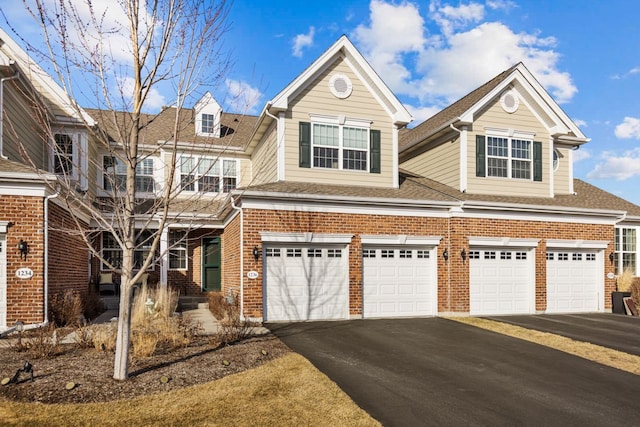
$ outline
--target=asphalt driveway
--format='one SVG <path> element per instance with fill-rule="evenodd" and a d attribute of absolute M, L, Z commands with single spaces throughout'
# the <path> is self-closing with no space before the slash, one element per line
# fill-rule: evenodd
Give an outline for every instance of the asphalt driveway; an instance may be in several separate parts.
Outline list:
<path fill-rule="evenodd" d="M 522 327 L 551 333 L 621 351 L 640 356 L 640 317 L 627 316 L 616 314 L 606 314 L 579 314 L 549 315 L 488 317 L 488 319 L 511 324 Z"/>
<path fill-rule="evenodd" d="M 386 426 L 447 425 L 532 425 L 565 426 L 638 425 L 640 377 L 541 346 L 441 318 L 421 318 L 419 319 L 359 320 L 340 322 L 315 322 L 288 324 L 268 324 L 269 328 L 290 347 L 307 358 L 341 387 L 358 404 Z"/>

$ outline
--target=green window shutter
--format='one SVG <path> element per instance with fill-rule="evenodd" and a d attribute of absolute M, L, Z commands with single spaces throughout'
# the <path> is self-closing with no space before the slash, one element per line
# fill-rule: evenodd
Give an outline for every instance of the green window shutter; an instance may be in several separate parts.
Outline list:
<path fill-rule="evenodd" d="M 485 135 L 476 135 L 476 177 L 486 177 L 486 158 L 485 153 L 486 149 L 485 140 Z"/>
<path fill-rule="evenodd" d="M 381 141 L 381 135 L 380 130 L 370 130 L 370 173 L 381 173 L 381 149 L 380 145 Z"/>
<path fill-rule="evenodd" d="M 305 168 L 311 168 L 311 124 L 308 122 L 299 122 L 299 166 Z"/>
<path fill-rule="evenodd" d="M 533 141 L 533 177 L 534 181 L 542 181 L 542 143 L 539 141 Z"/>

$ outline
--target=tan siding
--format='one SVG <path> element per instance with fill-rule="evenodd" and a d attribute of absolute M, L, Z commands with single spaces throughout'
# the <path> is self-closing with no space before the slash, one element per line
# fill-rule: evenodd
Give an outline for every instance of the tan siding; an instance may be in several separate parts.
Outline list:
<path fill-rule="evenodd" d="M 318 78 L 296 97 L 290 105 L 290 109 L 287 113 L 286 130 L 285 177 L 289 181 L 339 183 L 346 183 L 350 185 L 391 187 L 393 183 L 392 126 L 391 118 L 349 66 L 343 60 L 338 60 L 323 73 Z M 325 114 L 335 116 L 344 115 L 349 118 L 371 119 L 371 129 L 381 130 L 381 174 L 375 174 L 359 171 L 341 171 L 332 169 L 304 168 L 299 168 L 299 152 L 298 148 L 299 134 L 298 123 L 302 121 L 310 121 L 309 113 Z M 333 96 L 329 88 L 329 79 L 337 72 L 347 75 L 353 83 L 353 92 L 347 99 L 339 99 Z"/>
<path fill-rule="evenodd" d="M 458 189 L 460 185 L 459 138 L 454 141 L 447 141 L 436 146 L 430 147 L 427 151 L 412 158 L 401 164 L 401 168 L 431 179 L 438 181 Z"/>
<path fill-rule="evenodd" d="M 549 175 L 551 168 L 549 161 L 549 155 L 550 145 L 548 132 L 522 101 L 517 111 L 511 114 L 505 112 L 497 100 L 474 121 L 473 130 L 468 133 L 468 186 L 467 191 L 471 193 L 488 194 L 496 194 L 508 196 L 518 196 L 545 197 L 550 196 L 550 190 Z M 519 131 L 535 133 L 534 140 L 542 142 L 543 175 L 541 183 L 531 180 L 509 179 L 508 178 L 476 177 L 476 170 L 475 147 L 476 135 L 485 135 L 485 127 L 508 129 Z"/>
<path fill-rule="evenodd" d="M 277 169 L 278 165 L 277 160 L 277 129 L 273 125 L 263 138 L 262 142 L 256 149 L 252 157 L 251 167 L 252 185 L 254 185 L 277 181 Z"/>
<path fill-rule="evenodd" d="M 554 173 L 554 194 L 569 194 L 571 188 L 570 183 L 570 149 L 566 148 L 557 148 L 560 154 L 559 159 L 558 169 Z"/>
<path fill-rule="evenodd" d="M 22 162 L 24 161 L 23 150 L 32 162 L 40 169 L 48 169 L 48 160 L 47 147 L 42 129 L 42 124 L 37 120 L 38 115 L 23 97 L 20 91 L 12 82 L 4 86 L 4 99 L 3 154 L 11 160 Z"/>

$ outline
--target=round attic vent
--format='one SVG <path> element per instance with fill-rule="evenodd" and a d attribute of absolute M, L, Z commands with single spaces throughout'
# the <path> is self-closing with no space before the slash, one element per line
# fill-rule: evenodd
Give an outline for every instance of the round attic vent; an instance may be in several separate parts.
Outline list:
<path fill-rule="evenodd" d="M 514 113 L 518 108 L 519 104 L 519 100 L 516 93 L 513 91 L 509 90 L 502 95 L 500 101 L 502 107 L 505 112 L 510 113 Z"/>
<path fill-rule="evenodd" d="M 336 74 L 331 77 L 329 84 L 329 87 L 334 96 L 342 99 L 347 98 L 351 94 L 352 90 L 352 84 L 349 78 L 342 74 Z"/>

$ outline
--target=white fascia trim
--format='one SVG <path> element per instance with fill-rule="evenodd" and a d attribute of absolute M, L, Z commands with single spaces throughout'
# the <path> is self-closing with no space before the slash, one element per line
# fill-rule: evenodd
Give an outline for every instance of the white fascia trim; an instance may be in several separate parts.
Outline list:
<path fill-rule="evenodd" d="M 506 137 L 510 137 L 518 139 L 528 139 L 533 140 L 536 134 L 535 132 L 530 131 L 526 131 L 510 128 L 504 128 L 484 127 L 485 132 L 489 136 Z"/>
<path fill-rule="evenodd" d="M 348 203 L 370 205 L 385 205 L 396 206 L 401 205 L 427 207 L 436 207 L 444 209 L 448 209 L 452 207 L 459 206 L 459 202 L 424 201 L 408 199 L 378 198 L 368 198 L 352 196 L 342 196 L 292 193 L 270 192 L 247 191 L 241 193 L 236 191 L 232 194 L 237 194 L 243 198 L 243 206 L 248 202 L 266 200 L 266 203 L 274 203 L 274 201 L 285 201 L 302 200 L 311 202 L 318 201 L 336 202 L 342 205 Z"/>
<path fill-rule="evenodd" d="M 393 125 L 392 132 L 392 160 L 393 158 L 392 167 L 392 172 L 393 180 L 392 184 L 395 189 L 399 188 L 399 148 L 398 150 L 399 142 L 399 129 L 397 125 Z"/>
<path fill-rule="evenodd" d="M 506 237 L 468 237 L 469 246 L 496 247 L 515 247 L 532 248 L 537 247 L 539 243 L 539 239 L 512 238 Z"/>
<path fill-rule="evenodd" d="M 468 136 L 467 126 L 462 126 L 459 133 L 459 152 L 460 158 L 459 162 L 460 172 L 460 191 L 465 193 L 468 185 L 468 140 L 467 142 Z"/>
<path fill-rule="evenodd" d="M 574 240 L 552 239 L 546 239 L 546 248 L 555 248 L 578 249 L 606 249 L 608 245 L 609 241 L 587 240 Z"/>
<path fill-rule="evenodd" d="M 410 217 L 449 218 L 448 210 L 438 209 L 429 209 L 429 207 L 377 206 L 355 205 L 350 205 L 335 203 L 308 203 L 303 205 L 292 201 L 271 202 L 265 201 L 253 202 L 248 202 L 244 201 L 241 206 L 245 209 L 259 209 L 277 211 L 308 212 L 312 212 L 344 214 L 379 215 L 385 216 Z"/>
<path fill-rule="evenodd" d="M 22 196 L 45 197 L 47 194 L 47 189 L 41 186 L 12 185 L 2 184 L 0 187 L 0 195 L 5 196 Z"/>
<path fill-rule="evenodd" d="M 525 221 L 583 224 L 615 225 L 615 218 L 603 218 L 602 216 L 582 214 L 582 215 L 558 212 L 554 213 L 553 212 L 543 213 L 507 211 L 502 212 L 498 211 L 487 211 L 483 213 L 481 212 L 452 212 L 451 217 L 462 218 L 488 219 L 493 220 L 498 219 L 502 220 Z"/>
<path fill-rule="evenodd" d="M 9 226 L 10 222 L 8 221 L 0 221 L 0 233 L 5 234 L 7 231 L 7 227 Z"/>
<path fill-rule="evenodd" d="M 584 215 L 591 215 L 607 217 L 614 217 L 618 218 L 626 213 L 623 211 L 615 211 L 600 209 L 593 209 L 551 206 L 547 206 L 523 204 L 518 204 L 494 202 L 470 201 L 465 201 L 463 205 L 465 209 L 469 208 L 481 210 L 493 210 L 506 211 L 529 212 L 565 214 Z"/>
<path fill-rule="evenodd" d="M 333 244 L 350 244 L 354 235 L 352 234 L 334 234 L 326 233 L 298 232 L 288 233 L 266 232 L 260 232 L 262 243 L 288 243 Z"/>
<path fill-rule="evenodd" d="M 286 115 L 283 111 L 278 114 L 278 120 L 276 128 L 276 132 L 277 168 L 277 177 L 278 181 L 285 181 L 285 169 L 286 150 L 285 137 Z"/>
<path fill-rule="evenodd" d="M 362 245 L 386 245 L 419 246 L 438 246 L 443 236 L 419 236 L 397 235 L 361 235 L 361 239 Z"/>

